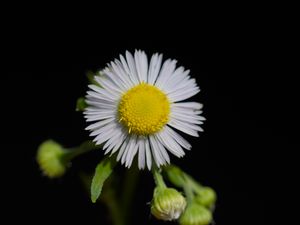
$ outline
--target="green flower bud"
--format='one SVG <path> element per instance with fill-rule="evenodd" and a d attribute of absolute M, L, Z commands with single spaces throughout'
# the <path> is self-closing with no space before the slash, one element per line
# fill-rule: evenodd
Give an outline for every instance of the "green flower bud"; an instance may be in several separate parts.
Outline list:
<path fill-rule="evenodd" d="M 65 153 L 62 146 L 56 142 L 51 140 L 47 140 L 40 145 L 38 149 L 37 156 L 37 161 L 39 165 L 40 168 L 44 174 L 50 178 L 60 177 L 61 176 L 65 173 L 66 169 L 66 164 L 67 163 L 63 162 L 62 157 Z"/>
<path fill-rule="evenodd" d="M 195 202 L 193 202 L 187 206 L 187 208 L 180 218 L 179 221 L 180 225 L 207 225 L 211 223 L 212 219 L 212 214 L 208 209 L 201 205 Z"/>
<path fill-rule="evenodd" d="M 152 202 L 151 209 L 151 213 L 158 219 L 168 221 L 174 220 L 178 219 L 184 210 L 186 206 L 186 201 L 182 194 L 177 191 L 176 189 L 172 188 L 168 188 L 156 187 L 154 190 L 154 196 Z"/>
<path fill-rule="evenodd" d="M 214 190 L 212 188 L 208 187 L 203 187 L 202 189 L 198 191 L 196 197 L 195 196 L 195 201 L 200 204 L 209 208 L 213 207 L 214 203 L 215 205 L 216 198 L 216 194 Z"/>

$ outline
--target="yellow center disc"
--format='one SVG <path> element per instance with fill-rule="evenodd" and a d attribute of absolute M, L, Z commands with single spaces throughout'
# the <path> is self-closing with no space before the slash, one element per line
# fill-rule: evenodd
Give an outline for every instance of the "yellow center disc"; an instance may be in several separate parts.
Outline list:
<path fill-rule="evenodd" d="M 129 133 L 133 133 L 138 135 L 142 135 L 146 136 L 158 132 L 167 123 L 169 119 L 170 109 L 170 103 L 166 95 L 160 90 L 156 87 L 145 83 L 142 83 L 128 90 L 122 97 L 118 107 L 119 117 L 120 122 L 127 128 Z"/>

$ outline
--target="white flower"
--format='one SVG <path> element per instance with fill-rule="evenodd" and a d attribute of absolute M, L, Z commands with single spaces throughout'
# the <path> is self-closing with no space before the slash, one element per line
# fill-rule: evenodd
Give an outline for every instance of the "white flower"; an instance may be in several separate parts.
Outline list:
<path fill-rule="evenodd" d="M 121 161 L 126 167 L 130 167 L 136 154 L 138 154 L 138 164 L 140 169 L 144 169 L 145 165 L 151 170 L 153 160 L 158 167 L 165 164 L 170 163 L 168 151 L 178 157 L 184 156 L 184 149 L 190 150 L 191 146 L 185 139 L 176 132 L 173 128 L 192 136 L 198 137 L 198 131 L 203 131 L 199 126 L 205 118 L 201 115 L 202 104 L 194 102 L 180 102 L 197 94 L 200 90 L 194 79 L 190 78 L 189 71 L 181 67 L 176 68 L 176 60 L 167 59 L 162 66 L 162 54 L 155 54 L 152 56 L 149 64 L 145 52 L 136 50 L 134 56 L 127 51 L 125 59 L 121 54 L 120 59 L 116 59 L 97 75 L 95 76 L 95 80 L 99 85 L 89 85 L 90 91 L 87 92 L 86 101 L 88 105 L 84 113 L 88 122 L 94 122 L 85 129 L 92 131 L 90 135 L 95 136 L 94 141 L 97 145 L 104 144 L 105 154 L 118 152 L 117 157 L 117 161 Z"/>

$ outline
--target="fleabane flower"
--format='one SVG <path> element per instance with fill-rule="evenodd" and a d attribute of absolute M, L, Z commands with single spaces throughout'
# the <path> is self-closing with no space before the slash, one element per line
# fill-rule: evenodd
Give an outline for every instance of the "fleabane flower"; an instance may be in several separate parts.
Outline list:
<path fill-rule="evenodd" d="M 86 128 L 91 131 L 91 136 L 95 136 L 94 141 L 97 145 L 104 144 L 103 148 L 106 154 L 113 154 L 117 152 L 117 160 L 129 168 L 131 165 L 135 156 L 138 155 L 138 165 L 141 170 L 147 166 L 150 171 L 154 162 L 157 167 L 170 163 L 169 152 L 178 157 L 182 157 L 186 154 L 184 150 L 190 150 L 191 146 L 176 130 L 183 132 L 192 136 L 198 137 L 198 132 L 203 131 L 200 125 L 205 118 L 201 114 L 202 104 L 194 102 L 182 102 L 200 92 L 195 80 L 190 77 L 189 72 L 182 67 L 175 68 L 177 61 L 169 59 L 162 63 L 162 54 L 157 54 L 152 55 L 149 64 L 145 52 L 136 50 L 133 55 L 127 51 L 124 58 L 121 54 L 119 59 L 114 60 L 95 76 L 95 81 L 100 85 L 88 85 L 91 90 L 87 91 L 86 102 L 88 105 L 84 112 L 86 120 L 93 123 Z"/>

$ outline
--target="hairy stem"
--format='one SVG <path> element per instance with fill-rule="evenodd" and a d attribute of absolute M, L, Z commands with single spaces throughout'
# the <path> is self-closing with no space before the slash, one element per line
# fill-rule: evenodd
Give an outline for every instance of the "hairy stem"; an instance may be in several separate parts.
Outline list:
<path fill-rule="evenodd" d="M 160 172 L 159 173 L 158 169 L 154 168 L 156 169 L 153 169 L 153 174 L 154 180 L 157 186 L 162 188 L 166 188 L 167 187 Z"/>

